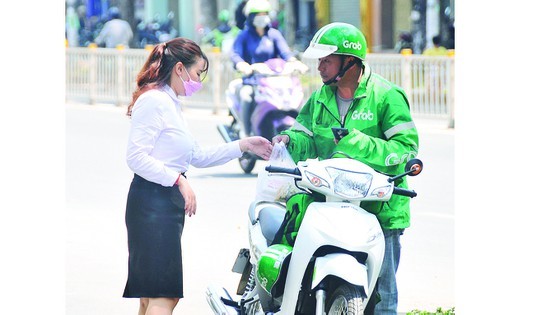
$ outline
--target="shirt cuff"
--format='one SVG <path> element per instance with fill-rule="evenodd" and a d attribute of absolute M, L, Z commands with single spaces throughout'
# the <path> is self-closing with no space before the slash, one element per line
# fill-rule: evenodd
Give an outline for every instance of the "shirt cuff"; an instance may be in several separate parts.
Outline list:
<path fill-rule="evenodd" d="M 234 157 L 234 158 L 238 158 L 242 156 L 243 152 L 241 150 L 239 141 L 241 140 L 237 140 L 226 144 L 228 145 L 227 146 L 227 151 L 230 153 L 228 154 Z"/>

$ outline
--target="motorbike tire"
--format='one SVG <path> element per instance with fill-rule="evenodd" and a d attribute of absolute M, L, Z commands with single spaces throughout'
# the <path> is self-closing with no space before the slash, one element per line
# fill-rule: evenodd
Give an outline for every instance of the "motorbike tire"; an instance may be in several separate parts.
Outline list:
<path fill-rule="evenodd" d="M 335 289 L 332 293 L 327 296 L 326 310 L 326 314 L 329 315 L 345 314 L 352 315 L 364 315 L 364 309 L 363 298 L 361 293 L 355 286 L 345 283 Z"/>
<path fill-rule="evenodd" d="M 252 156 L 247 154 L 243 154 L 243 156 L 239 158 L 239 163 L 242 169 L 246 174 L 250 174 L 254 168 L 257 160 L 256 158 Z"/>

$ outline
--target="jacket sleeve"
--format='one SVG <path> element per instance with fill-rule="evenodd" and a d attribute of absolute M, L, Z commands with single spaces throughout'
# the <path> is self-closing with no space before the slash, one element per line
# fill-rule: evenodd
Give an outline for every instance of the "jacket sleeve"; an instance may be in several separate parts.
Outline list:
<path fill-rule="evenodd" d="M 230 58 L 233 64 L 235 70 L 235 66 L 238 62 L 245 61 L 249 63 L 251 62 L 243 59 L 244 53 L 245 55 L 244 46 L 245 48 L 244 42 L 246 39 L 246 32 L 241 32 L 239 33 L 234 42 L 232 51 L 231 52 Z"/>
<path fill-rule="evenodd" d="M 293 52 L 290 49 L 285 39 L 282 34 L 278 31 L 274 29 L 275 33 L 275 39 L 276 47 L 278 51 L 278 53 L 282 59 L 287 60 L 294 56 Z"/>
<path fill-rule="evenodd" d="M 404 92 L 396 88 L 392 88 L 385 93 L 377 112 L 379 117 L 378 121 L 383 135 L 382 137 L 375 137 L 367 134 L 356 129 L 350 130 L 349 136 L 344 137 L 338 144 L 337 150 L 346 152 L 350 154 L 355 158 L 365 163 L 382 172 L 389 174 L 397 174 L 403 172 L 405 163 L 418 154 L 419 139 L 417 130 L 410 114 L 409 105 Z"/>
<path fill-rule="evenodd" d="M 314 105 L 315 103 L 314 99 L 315 92 L 304 105 L 296 118 L 296 121 L 292 127 L 288 130 L 281 132 L 281 134 L 287 134 L 290 138 L 287 148 L 295 162 L 302 161 L 308 159 L 312 159 L 317 157 L 316 149 L 313 135 L 311 123 L 313 120 Z"/>

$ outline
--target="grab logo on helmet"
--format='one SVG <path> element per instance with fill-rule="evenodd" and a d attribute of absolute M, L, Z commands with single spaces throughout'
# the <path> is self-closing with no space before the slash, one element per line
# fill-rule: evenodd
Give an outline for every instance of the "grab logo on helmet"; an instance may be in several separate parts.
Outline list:
<path fill-rule="evenodd" d="M 356 50 L 361 50 L 362 48 L 362 47 L 361 43 L 357 42 L 351 42 L 347 40 L 344 40 L 343 43 L 343 47 L 346 48 L 350 48 Z"/>

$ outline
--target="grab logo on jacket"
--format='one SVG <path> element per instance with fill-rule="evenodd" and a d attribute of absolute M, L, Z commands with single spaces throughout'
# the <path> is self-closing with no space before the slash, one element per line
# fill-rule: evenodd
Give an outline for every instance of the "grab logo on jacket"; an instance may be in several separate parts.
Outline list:
<path fill-rule="evenodd" d="M 356 109 L 352 114 L 352 120 L 367 120 L 372 121 L 374 117 L 372 112 L 371 112 L 368 108 L 367 113 L 362 111 L 363 112 L 358 112 Z"/>
<path fill-rule="evenodd" d="M 396 153 L 392 153 L 387 156 L 385 160 L 385 165 L 388 166 L 398 165 L 407 162 L 413 158 L 417 156 L 416 152 L 411 151 L 400 156 Z"/>

